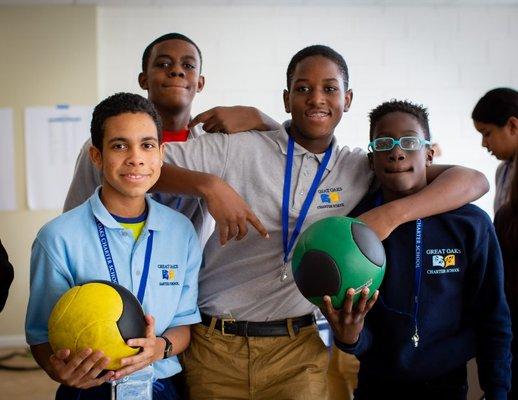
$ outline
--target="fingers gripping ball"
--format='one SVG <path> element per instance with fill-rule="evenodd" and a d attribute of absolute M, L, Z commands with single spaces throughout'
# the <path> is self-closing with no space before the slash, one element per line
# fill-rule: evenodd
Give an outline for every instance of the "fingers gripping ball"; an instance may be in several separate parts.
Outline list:
<path fill-rule="evenodd" d="M 385 271 L 386 260 L 383 245 L 373 231 L 360 221 L 352 218 L 338 216 L 325 218 L 310 225 L 300 236 L 294 251 L 292 262 L 292 267 L 294 279 L 301 293 L 310 301 L 318 306 L 323 306 L 322 297 L 329 294 L 334 308 L 342 308 L 346 295 L 346 291 L 350 288 L 355 288 L 354 304 L 358 301 L 362 288 L 369 287 L 371 297 L 381 284 Z"/>
<path fill-rule="evenodd" d="M 90 348 L 94 350 L 101 350 L 110 360 L 107 369 L 114 370 L 120 368 L 120 359 L 137 354 L 140 349 L 130 347 L 125 343 L 128 339 L 145 336 L 146 325 L 142 308 L 140 304 L 130 291 L 119 285 L 103 281 L 93 281 L 70 289 L 64 293 L 54 307 L 48 322 L 49 341 L 54 352 L 60 349 L 68 348 L 74 354 L 84 348 Z"/>

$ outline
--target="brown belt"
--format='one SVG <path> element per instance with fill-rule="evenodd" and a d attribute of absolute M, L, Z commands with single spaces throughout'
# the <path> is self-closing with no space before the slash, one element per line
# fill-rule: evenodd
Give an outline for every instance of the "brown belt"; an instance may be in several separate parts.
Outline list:
<path fill-rule="evenodd" d="M 217 319 L 214 328 L 220 331 L 224 335 L 228 336 L 259 337 L 286 336 L 290 336 L 288 324 L 290 320 L 293 331 L 296 335 L 300 330 L 300 328 L 312 325 L 315 321 L 314 314 L 308 314 L 300 317 L 283 320 L 260 322 L 240 321 L 230 318 Z M 201 312 L 202 324 L 210 328 L 213 317 Z"/>

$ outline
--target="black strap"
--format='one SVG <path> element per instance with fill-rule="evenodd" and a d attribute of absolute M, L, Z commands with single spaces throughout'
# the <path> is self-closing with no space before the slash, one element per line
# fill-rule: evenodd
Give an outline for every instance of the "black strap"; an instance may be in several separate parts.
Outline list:
<path fill-rule="evenodd" d="M 214 328 L 227 335 L 233 335 L 246 337 L 250 337 L 254 336 L 259 337 L 284 336 L 289 336 L 288 325 L 288 320 L 283 320 L 263 322 L 237 321 L 223 318 L 225 319 L 217 319 L 217 321 Z M 302 327 L 310 326 L 316 322 L 313 314 L 308 314 L 303 316 L 291 319 L 294 334 L 298 333 Z M 209 327 L 213 317 L 201 312 L 202 324 Z"/>

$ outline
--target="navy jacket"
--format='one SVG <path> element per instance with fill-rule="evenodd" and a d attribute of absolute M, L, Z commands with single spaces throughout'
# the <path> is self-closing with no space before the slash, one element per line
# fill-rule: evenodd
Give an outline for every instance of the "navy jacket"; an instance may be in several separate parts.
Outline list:
<path fill-rule="evenodd" d="M 510 361 L 511 329 L 509 311 L 503 290 L 503 269 L 501 255 L 492 224 L 487 214 L 474 205 L 467 205 L 455 210 L 422 220 L 422 263 L 417 315 L 417 324 L 419 343 L 415 348 L 412 338 L 415 332 L 414 307 L 416 221 L 407 223 L 399 227 L 383 242 L 387 256 L 387 268 L 379 299 L 366 318 L 364 328 L 357 343 L 352 346 L 336 343 L 342 350 L 357 355 L 360 360 L 360 385 L 379 382 L 423 382 L 445 374 L 465 364 L 470 359 L 476 355 L 480 384 L 489 399 L 505 399 L 511 380 Z"/>

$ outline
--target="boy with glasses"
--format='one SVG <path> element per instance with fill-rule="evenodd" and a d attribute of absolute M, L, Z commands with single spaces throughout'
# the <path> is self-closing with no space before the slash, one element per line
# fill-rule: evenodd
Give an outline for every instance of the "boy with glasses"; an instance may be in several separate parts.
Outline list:
<path fill-rule="evenodd" d="M 328 295 L 324 299 L 324 312 L 335 333 L 335 343 L 339 349 L 358 356 L 360 360 L 359 386 L 354 399 L 396 398 L 401 399 L 467 399 L 466 362 L 476 355 L 480 382 L 487 399 L 506 399 L 510 385 L 511 335 L 509 311 L 503 291 L 503 270 L 500 252 L 490 218 L 476 206 L 469 204 L 452 211 L 406 223 L 396 228 L 384 242 L 387 258 L 387 269 L 382 287 L 368 301 L 368 289 L 364 289 L 357 307 L 352 306 L 353 289 L 349 290 L 342 310 L 333 309 Z M 374 207 L 406 197 L 427 187 L 426 172 L 433 160 L 426 108 L 407 102 L 394 100 L 376 107 L 370 114 L 371 126 L 370 165 L 382 187 L 353 211 L 356 215 Z"/>

